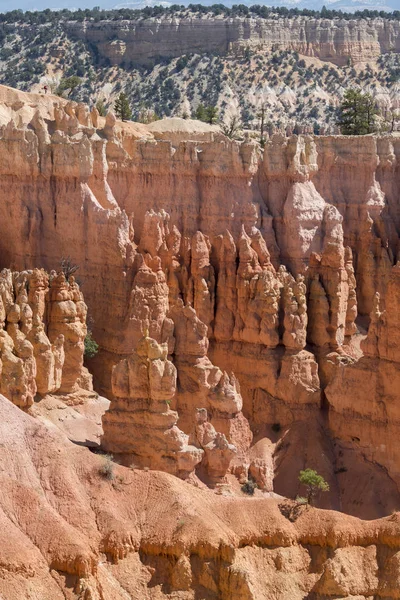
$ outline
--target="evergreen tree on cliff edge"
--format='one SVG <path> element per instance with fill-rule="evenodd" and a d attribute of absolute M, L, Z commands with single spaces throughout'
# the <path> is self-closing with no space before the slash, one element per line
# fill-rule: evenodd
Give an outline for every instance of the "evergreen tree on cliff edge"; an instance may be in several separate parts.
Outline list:
<path fill-rule="evenodd" d="M 130 120 L 132 117 L 132 113 L 127 96 L 124 92 L 121 92 L 116 100 L 114 105 L 115 111 L 117 117 L 124 121 Z"/>
<path fill-rule="evenodd" d="M 372 133 L 376 131 L 376 118 L 378 111 L 376 104 L 371 94 L 352 89 L 347 89 L 339 110 L 339 117 L 338 122 L 342 135 L 363 135 Z"/>

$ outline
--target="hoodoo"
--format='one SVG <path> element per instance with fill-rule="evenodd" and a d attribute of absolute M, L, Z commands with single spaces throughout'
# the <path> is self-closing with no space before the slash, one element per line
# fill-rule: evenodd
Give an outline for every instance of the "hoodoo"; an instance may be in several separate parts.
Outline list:
<path fill-rule="evenodd" d="M 400 138 L 397 134 L 354 136 L 273 135 L 262 145 L 248 134 L 241 142 L 227 138 L 216 126 L 185 119 L 161 120 L 155 126 L 119 121 L 111 111 L 105 117 L 81 104 L 53 96 L 28 94 L 0 86 L 0 524 L 0 596 L 6 599 L 79 600 L 199 599 L 250 600 L 398 598 L 400 586 L 400 449 L 397 441 L 400 430 L 400 277 L 399 256 Z M 308 468 L 322 476 L 324 494 L 306 496 L 298 474 Z"/>

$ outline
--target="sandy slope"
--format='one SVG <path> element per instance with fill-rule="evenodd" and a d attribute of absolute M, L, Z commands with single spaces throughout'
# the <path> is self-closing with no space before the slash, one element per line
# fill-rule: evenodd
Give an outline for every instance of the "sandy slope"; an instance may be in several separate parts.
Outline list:
<path fill-rule="evenodd" d="M 224 497 L 196 487 L 164 473 L 139 471 L 114 465 L 114 480 L 106 480 L 100 471 L 105 459 L 69 442 L 60 431 L 50 428 L 24 413 L 5 398 L 0 396 L 0 478 L 0 595 L 6 600 L 76 598 L 114 600 L 153 598 L 289 598 L 306 598 L 306 590 L 332 588 L 338 565 L 365 563 L 377 587 L 388 579 L 398 579 L 398 569 L 394 571 L 382 563 L 379 581 L 376 575 L 376 552 L 385 552 L 393 564 L 396 548 L 400 548 L 400 532 L 397 516 L 366 523 L 333 511 L 305 510 L 294 524 L 281 513 L 274 499 Z M 342 588 L 366 590 L 365 573 L 348 572 L 341 567 L 340 582 Z"/>

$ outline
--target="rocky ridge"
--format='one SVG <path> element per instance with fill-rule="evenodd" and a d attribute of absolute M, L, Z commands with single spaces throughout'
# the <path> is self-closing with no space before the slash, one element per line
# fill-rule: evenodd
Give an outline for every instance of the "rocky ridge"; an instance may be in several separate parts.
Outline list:
<path fill-rule="evenodd" d="M 220 53 L 245 46 L 279 50 L 291 50 L 307 56 L 314 56 L 343 66 L 349 58 L 354 62 L 374 60 L 381 54 L 390 51 L 400 52 L 400 23 L 386 19 L 355 19 L 350 21 L 343 19 L 318 19 L 306 17 L 299 17 L 291 19 L 275 18 L 191 16 L 182 17 L 178 16 L 143 19 L 136 21 L 107 21 L 83 23 L 66 22 L 64 26 L 67 32 L 80 39 L 95 45 L 100 56 L 109 59 L 113 65 L 131 61 L 141 64 L 148 64 L 158 57 L 169 58 L 191 53 L 214 52 Z"/>
<path fill-rule="evenodd" d="M 0 25 L 0 83 L 32 92 L 59 91 L 75 101 L 93 105 L 100 101 L 106 109 L 112 108 L 121 90 L 127 94 L 136 121 L 147 122 L 158 117 L 193 117 L 201 103 L 218 107 L 220 122 L 227 124 L 233 116 L 259 139 L 261 111 L 264 117 L 264 134 L 284 130 L 291 133 L 337 133 L 337 110 L 346 88 L 360 88 L 372 94 L 382 114 L 376 124 L 379 131 L 390 131 L 399 129 L 399 93 L 400 55 L 398 49 L 398 19 L 313 19 L 309 17 L 285 18 L 254 18 L 255 13 L 246 17 L 225 17 L 208 13 L 202 16 L 188 10 L 175 8 L 170 15 L 150 19 L 122 20 L 118 11 L 108 21 L 102 12 L 80 21 L 81 13 L 70 13 L 70 21 L 60 13 L 34 13 Z M 74 81 L 73 89 L 64 89 L 65 80 Z"/>

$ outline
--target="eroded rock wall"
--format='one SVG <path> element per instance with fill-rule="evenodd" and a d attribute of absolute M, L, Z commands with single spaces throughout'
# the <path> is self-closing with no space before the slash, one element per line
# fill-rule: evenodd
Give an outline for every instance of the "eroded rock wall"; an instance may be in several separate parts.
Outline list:
<path fill-rule="evenodd" d="M 390 51 L 400 51 L 400 30 L 398 21 L 385 19 L 374 19 L 334 20 L 299 17 L 291 19 L 279 18 L 262 19 L 237 17 L 233 18 L 202 18 L 197 16 L 184 18 L 170 17 L 145 19 L 134 21 L 69 23 L 63 24 L 68 33 L 95 45 L 100 56 L 109 60 L 113 64 L 130 63 L 148 64 L 160 57 L 170 57 L 199 52 L 224 52 L 249 46 L 277 50 L 292 50 L 308 56 L 315 56 L 344 66 L 349 57 L 354 62 L 373 60 L 382 53 Z"/>
<path fill-rule="evenodd" d="M 44 118 L 31 97 L 29 111 L 19 105 L 8 105 L 10 120 L 1 128 L 0 147 L 4 160 L 0 165 L 0 266 L 21 270 L 39 265 L 51 270 L 67 254 L 80 268 L 79 272 L 100 353 L 91 363 L 97 388 L 114 398 L 104 422 L 104 445 L 143 464 L 183 475 L 195 469 L 213 484 L 223 482 L 230 470 L 245 479 L 250 472 L 262 488 L 293 496 L 298 492 L 297 473 L 304 465 L 319 469 L 329 481 L 332 490 L 323 503 L 367 518 L 389 513 L 399 502 L 400 462 L 394 440 L 382 443 L 382 437 L 395 440 L 398 360 L 396 350 L 396 324 L 390 310 L 397 297 L 398 212 L 400 139 L 396 137 L 273 137 L 262 152 L 255 142 L 236 143 L 210 133 L 211 141 L 184 141 L 165 125 L 168 139 L 154 140 L 148 133 L 117 123 L 110 113 L 105 121 L 81 106 L 55 100 Z M 143 414 L 147 415 L 142 444 L 133 445 L 132 436 Z M 151 434 L 153 426 L 164 443 L 155 450 Z M 184 469 L 177 466 L 177 455 L 189 448 Z M 374 490 L 373 495 L 360 492 L 364 484 Z"/>
<path fill-rule="evenodd" d="M 36 394 L 40 396 L 57 392 L 64 393 L 76 392 L 81 388 L 92 389 L 91 377 L 83 366 L 84 340 L 87 332 L 86 321 L 87 308 L 73 275 L 68 282 L 63 272 L 58 273 L 54 271 L 49 275 L 43 270 L 36 269 L 19 272 L 3 269 L 0 273 L 0 392 L 20 408 L 27 409 L 33 404 Z"/>

